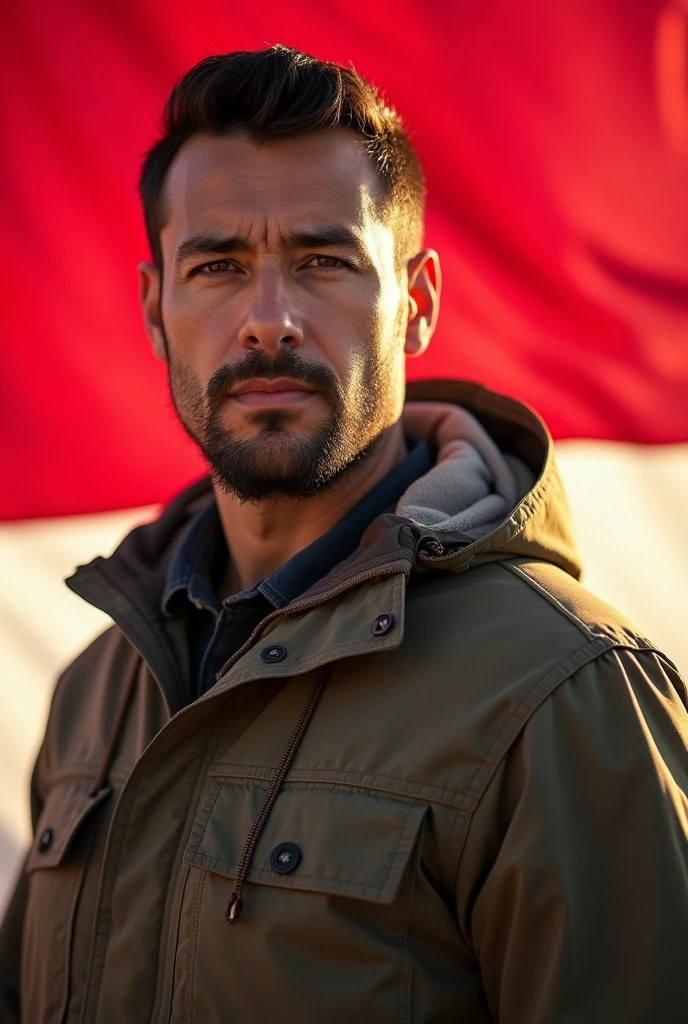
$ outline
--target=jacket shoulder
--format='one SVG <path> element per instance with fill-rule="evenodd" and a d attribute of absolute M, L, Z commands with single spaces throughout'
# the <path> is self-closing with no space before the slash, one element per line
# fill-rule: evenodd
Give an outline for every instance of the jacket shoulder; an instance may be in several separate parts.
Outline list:
<path fill-rule="evenodd" d="M 117 626 L 112 626 L 93 640 L 67 667 L 59 676 L 52 699 L 45 733 L 36 764 L 36 782 L 40 791 L 45 791 L 63 774 L 91 774 L 96 770 L 108 741 L 112 724 L 116 716 L 126 681 L 140 658 Z"/>
<path fill-rule="evenodd" d="M 117 688 L 112 681 L 127 671 L 139 656 L 124 635 L 118 626 L 112 625 L 90 642 L 64 669 L 58 677 L 51 704 L 50 717 L 58 713 L 65 703 L 72 705 L 75 700 L 83 704 L 89 703 L 105 689 L 112 691 Z"/>
<path fill-rule="evenodd" d="M 466 692 L 466 678 L 476 678 L 483 699 L 525 702 L 533 706 L 584 665 L 597 661 L 608 652 L 624 649 L 659 657 L 666 663 L 670 663 L 641 632 L 611 606 L 587 590 L 564 571 L 539 559 L 516 558 L 495 560 L 458 573 L 430 574 L 409 589 L 405 622 L 405 650 L 420 653 L 425 662 L 446 670 L 463 679 L 456 699 Z"/>
<path fill-rule="evenodd" d="M 631 622 L 615 608 L 587 589 L 565 572 L 553 564 L 539 560 L 515 559 L 499 563 L 540 598 L 550 610 L 550 615 L 564 617 L 590 641 L 606 640 L 610 645 L 641 650 L 645 649 L 656 650 L 655 645 Z"/>
<path fill-rule="evenodd" d="M 58 678 L 55 692 L 68 685 L 75 679 L 82 680 L 85 674 L 89 675 L 97 668 L 105 663 L 109 664 L 119 653 L 127 650 L 132 653 L 131 646 L 117 625 L 112 625 L 95 637 L 63 670 Z"/>

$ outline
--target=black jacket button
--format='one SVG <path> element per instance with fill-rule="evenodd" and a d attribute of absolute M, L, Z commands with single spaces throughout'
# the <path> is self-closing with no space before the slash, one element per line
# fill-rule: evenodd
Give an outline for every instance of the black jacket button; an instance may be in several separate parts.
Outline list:
<path fill-rule="evenodd" d="M 285 647 L 281 645 L 275 645 L 263 648 L 260 652 L 260 658 L 264 663 L 269 664 L 280 662 L 286 657 L 287 651 Z"/>
<path fill-rule="evenodd" d="M 39 853 L 44 853 L 48 851 L 52 843 L 53 837 L 53 830 L 50 828 L 46 828 L 42 833 L 38 841 L 37 848 Z"/>
<path fill-rule="evenodd" d="M 390 612 L 379 616 L 375 619 L 371 627 L 371 631 L 374 636 L 383 636 L 391 629 L 394 623 L 394 615 Z"/>
<path fill-rule="evenodd" d="M 301 852 L 299 848 L 296 844 L 290 842 L 286 842 L 278 845 L 272 852 L 270 859 L 270 865 L 273 871 L 281 874 L 285 874 L 291 872 L 297 867 L 301 860 Z"/>

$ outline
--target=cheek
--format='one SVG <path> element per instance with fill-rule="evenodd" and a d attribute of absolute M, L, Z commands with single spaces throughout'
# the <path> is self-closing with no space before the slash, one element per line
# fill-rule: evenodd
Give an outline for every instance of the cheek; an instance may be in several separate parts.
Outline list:
<path fill-rule="evenodd" d="M 199 379 L 207 380 L 222 362 L 226 361 L 233 332 L 231 321 L 231 304 L 223 300 L 218 288 L 214 296 L 210 288 L 206 293 L 196 296 L 190 301 L 181 301 L 173 296 L 163 305 L 163 315 L 170 348 L 187 368 L 192 368 Z"/>
<path fill-rule="evenodd" d="M 168 366 L 170 390 L 175 408 L 183 424 L 197 438 L 203 431 L 206 418 L 206 409 L 205 390 L 202 380 L 196 374 L 193 368 L 181 361 L 176 354 L 171 354 Z"/>
<path fill-rule="evenodd" d="M 347 399 L 346 404 L 352 418 L 359 423 L 367 421 L 373 434 L 396 421 L 401 413 L 403 407 L 405 391 L 405 361 L 403 340 L 389 331 L 381 343 L 368 345 L 350 350 L 343 376 Z"/>
<path fill-rule="evenodd" d="M 404 306 L 399 285 L 395 279 L 383 285 L 378 281 L 348 304 L 342 303 L 337 312 L 344 332 L 354 343 L 361 340 L 367 353 L 376 353 L 378 359 L 386 359 L 389 351 L 401 340 L 403 349 Z"/>

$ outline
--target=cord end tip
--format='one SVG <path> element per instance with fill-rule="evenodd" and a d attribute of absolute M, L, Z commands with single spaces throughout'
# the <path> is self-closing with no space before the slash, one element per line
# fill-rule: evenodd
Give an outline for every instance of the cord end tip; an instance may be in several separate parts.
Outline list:
<path fill-rule="evenodd" d="M 243 899 L 234 891 L 230 894 L 225 911 L 225 918 L 228 924 L 236 923 L 241 914 L 243 907 Z"/>

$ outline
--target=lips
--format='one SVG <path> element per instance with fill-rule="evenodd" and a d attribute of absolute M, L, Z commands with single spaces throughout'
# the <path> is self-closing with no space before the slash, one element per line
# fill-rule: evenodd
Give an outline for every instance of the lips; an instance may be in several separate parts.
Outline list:
<path fill-rule="evenodd" d="M 231 398 L 252 393 L 259 393 L 274 394 L 282 392 L 288 393 L 293 392 L 314 393 L 315 388 L 305 382 L 290 378 L 283 377 L 274 379 L 255 378 L 239 383 L 230 393 Z"/>
<path fill-rule="evenodd" d="M 268 406 L 291 405 L 304 402 L 314 395 L 316 391 L 313 387 L 301 381 L 291 378 L 279 378 L 273 379 L 256 378 L 239 383 L 230 393 L 230 397 L 236 400 L 239 404 L 254 406 Z"/>

